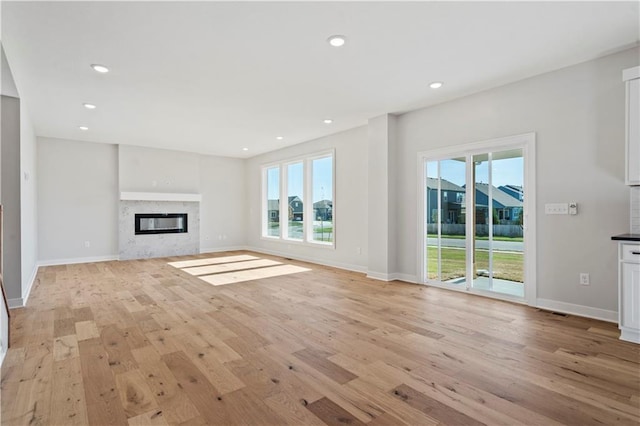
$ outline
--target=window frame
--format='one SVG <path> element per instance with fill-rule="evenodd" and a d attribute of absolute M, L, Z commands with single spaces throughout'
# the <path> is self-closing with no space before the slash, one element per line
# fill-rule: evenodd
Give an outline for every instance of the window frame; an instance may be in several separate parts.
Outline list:
<path fill-rule="evenodd" d="M 278 161 L 267 163 L 261 165 L 262 192 L 261 213 L 261 239 L 276 242 L 317 247 L 322 248 L 335 249 L 336 245 L 336 161 L 335 148 L 284 159 Z M 331 174 L 333 241 L 329 242 L 313 240 L 313 224 L 314 220 L 313 195 L 313 161 L 331 157 Z M 288 166 L 302 162 L 303 172 L 303 192 L 301 200 L 303 204 L 303 239 L 296 239 L 288 237 Z M 280 209 L 279 236 L 268 236 L 268 224 L 267 219 L 268 201 L 267 170 L 279 167 L 279 189 Z M 283 204 L 282 200 L 287 200 Z"/>

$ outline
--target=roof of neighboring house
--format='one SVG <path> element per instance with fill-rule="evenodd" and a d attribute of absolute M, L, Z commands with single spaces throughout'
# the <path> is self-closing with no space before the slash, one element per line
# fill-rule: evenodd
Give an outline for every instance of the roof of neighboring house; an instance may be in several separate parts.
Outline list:
<path fill-rule="evenodd" d="M 266 210 L 279 210 L 279 200 L 268 200 L 268 209 Z"/>
<path fill-rule="evenodd" d="M 445 179 L 441 179 L 431 178 L 427 177 L 427 187 L 430 189 L 437 189 L 438 185 L 438 180 L 440 181 L 441 189 L 442 190 L 450 191 L 465 192 L 465 188 L 459 186 Z"/>
<path fill-rule="evenodd" d="M 314 209 L 321 209 L 332 208 L 332 206 L 333 202 L 330 200 L 320 200 L 322 201 L 315 202 L 313 205 Z"/>
<path fill-rule="evenodd" d="M 507 185 L 503 186 L 499 186 L 498 189 L 511 196 L 518 200 L 522 200 L 523 198 L 523 191 L 522 187 L 511 185 Z"/>
<path fill-rule="evenodd" d="M 508 188 L 518 192 L 523 192 L 523 188 L 522 186 L 507 184 L 509 185 L 504 185 L 505 188 Z"/>
<path fill-rule="evenodd" d="M 499 189 L 492 185 L 492 197 L 494 201 L 494 205 L 496 202 L 503 207 L 523 207 L 523 202 L 517 199 L 503 191 Z M 476 183 L 476 190 L 479 191 L 488 196 L 489 190 L 489 185 L 484 183 Z"/>
<path fill-rule="evenodd" d="M 302 202 L 302 200 L 297 196 L 289 196 L 288 199 L 288 203 L 290 204 L 294 201 Z"/>

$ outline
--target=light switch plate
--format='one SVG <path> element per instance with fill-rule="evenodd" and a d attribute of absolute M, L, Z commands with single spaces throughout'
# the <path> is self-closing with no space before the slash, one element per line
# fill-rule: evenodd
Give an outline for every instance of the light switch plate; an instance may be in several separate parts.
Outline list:
<path fill-rule="evenodd" d="M 569 207 L 568 203 L 548 203 L 546 204 L 545 205 L 545 214 L 548 214 L 553 215 L 551 214 L 560 215 L 565 215 L 569 214 Z"/>

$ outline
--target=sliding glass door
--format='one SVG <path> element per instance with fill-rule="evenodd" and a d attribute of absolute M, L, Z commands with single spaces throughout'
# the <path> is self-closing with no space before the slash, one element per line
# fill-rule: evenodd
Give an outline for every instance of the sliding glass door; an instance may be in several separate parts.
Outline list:
<path fill-rule="evenodd" d="M 492 294 L 511 299 L 525 299 L 526 263 L 525 259 L 528 235 L 525 231 L 525 221 L 532 204 L 526 170 L 526 153 L 531 152 L 530 145 L 519 140 L 509 144 L 502 143 L 488 144 L 482 149 L 475 145 L 468 151 L 454 152 L 450 155 L 422 153 L 420 158 L 423 205 L 423 238 L 421 263 L 423 282 L 473 292 Z"/>

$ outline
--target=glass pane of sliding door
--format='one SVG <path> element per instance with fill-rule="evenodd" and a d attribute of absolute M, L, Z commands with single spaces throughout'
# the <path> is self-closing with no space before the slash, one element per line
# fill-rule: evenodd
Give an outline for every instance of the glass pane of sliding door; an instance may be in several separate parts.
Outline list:
<path fill-rule="evenodd" d="M 523 217 L 524 188 L 523 183 L 524 171 L 522 149 L 515 149 L 506 151 L 488 153 L 473 156 L 472 178 L 475 188 L 473 195 L 474 216 L 473 257 L 473 289 L 490 291 L 524 298 Z"/>
<path fill-rule="evenodd" d="M 425 222 L 426 228 L 426 276 L 428 280 L 443 282 L 448 284 L 466 286 L 466 264 L 465 195 L 466 161 L 464 157 L 428 162 L 426 164 Z"/>

